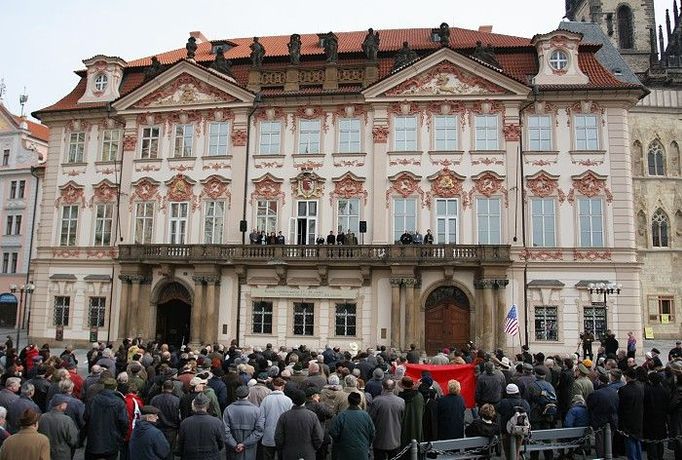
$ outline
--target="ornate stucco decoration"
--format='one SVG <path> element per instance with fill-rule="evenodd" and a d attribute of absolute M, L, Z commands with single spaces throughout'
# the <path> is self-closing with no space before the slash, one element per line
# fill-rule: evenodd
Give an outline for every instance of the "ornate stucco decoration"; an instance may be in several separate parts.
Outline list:
<path fill-rule="evenodd" d="M 504 122 L 503 131 L 504 136 L 506 141 L 512 142 L 521 140 L 520 139 L 521 132 L 520 123 L 511 121 L 505 118 Z"/>
<path fill-rule="evenodd" d="M 94 203 L 112 203 L 117 200 L 118 192 L 118 187 L 107 179 L 106 178 L 93 186 L 93 195 L 90 200 L 89 204 L 90 208 Z"/>
<path fill-rule="evenodd" d="M 58 207 L 62 205 L 70 205 L 79 204 L 85 207 L 84 187 L 72 181 L 70 181 L 59 187 L 60 193 L 55 202 L 55 207 Z"/>
<path fill-rule="evenodd" d="M 589 170 L 577 176 L 572 176 L 573 185 L 568 194 L 567 201 L 574 205 L 575 199 L 576 191 L 581 195 L 591 198 L 600 195 L 605 195 L 607 204 L 613 202 L 613 195 L 606 185 L 606 176 L 602 176 L 590 170 Z"/>
<path fill-rule="evenodd" d="M 500 194 L 504 196 L 504 203 L 505 207 L 508 207 L 508 192 L 504 185 L 504 178 L 493 171 L 485 171 L 472 178 L 474 185 L 472 189 L 469 193 L 469 200 L 471 203 L 475 194 L 491 197 Z"/>
<path fill-rule="evenodd" d="M 368 113 L 367 109 L 364 105 L 360 104 L 354 104 L 350 105 L 342 105 L 337 107 L 335 111 L 332 112 L 332 125 L 336 126 L 337 120 L 340 118 L 349 118 L 358 117 L 362 116 L 366 125 L 368 118 Z"/>
<path fill-rule="evenodd" d="M 254 190 L 251 194 L 251 199 L 264 199 L 269 200 L 276 199 L 284 203 L 285 196 L 281 189 L 281 187 L 283 180 L 275 177 L 268 173 L 258 178 L 253 179 L 254 186 Z"/>
<path fill-rule="evenodd" d="M 493 100 L 483 100 L 485 101 L 475 102 L 469 110 L 470 114 L 484 114 L 505 113 L 505 106 L 501 103 L 497 101 Z"/>
<path fill-rule="evenodd" d="M 528 189 L 533 196 L 541 197 L 558 196 L 559 202 L 562 203 L 565 201 L 566 197 L 565 193 L 558 187 L 559 176 L 554 176 L 542 170 L 528 177 L 526 183 Z"/>
<path fill-rule="evenodd" d="M 247 131 L 244 129 L 233 129 L 231 135 L 231 141 L 233 146 L 245 146 L 247 138 Z"/>
<path fill-rule="evenodd" d="M 390 207 L 390 196 L 396 194 L 406 198 L 410 196 L 418 195 L 421 199 L 421 204 L 422 208 L 430 206 L 428 196 L 420 186 L 421 177 L 417 176 L 410 172 L 404 171 L 388 178 L 391 183 L 385 194 L 386 200 L 386 207 Z"/>
<path fill-rule="evenodd" d="M 229 188 L 229 184 L 230 180 L 219 175 L 214 174 L 201 181 L 202 189 L 199 195 L 200 199 L 206 199 L 217 200 L 223 198 L 227 200 L 228 209 L 230 207 L 231 195 Z"/>
<path fill-rule="evenodd" d="M 263 120 L 271 121 L 278 120 L 282 121 L 285 125 L 281 129 L 285 129 L 288 123 L 288 117 L 286 113 L 283 108 L 279 107 L 267 107 L 257 111 L 254 117 L 256 121 L 265 121 Z"/>
<path fill-rule="evenodd" d="M 559 127 L 558 116 L 558 107 L 551 103 L 542 101 L 538 101 L 528 107 L 524 110 L 525 114 L 548 115 L 553 116 L 554 120 L 555 126 Z"/>
<path fill-rule="evenodd" d="M 136 103 L 134 107 L 138 108 L 147 107 L 158 107 L 180 105 L 186 105 L 201 104 L 221 102 L 232 102 L 237 101 L 235 97 L 208 84 L 187 73 L 183 73 L 178 77 L 157 90 L 146 96 Z"/>
<path fill-rule="evenodd" d="M 350 172 L 348 172 L 336 179 L 332 179 L 334 186 L 334 190 L 330 192 L 330 204 L 333 204 L 334 199 L 340 199 L 359 198 L 363 199 L 363 203 L 366 204 L 368 197 L 368 192 L 364 188 L 364 179 L 357 176 Z"/>
<path fill-rule="evenodd" d="M 319 198 L 323 195 L 325 179 L 313 172 L 305 171 L 299 174 L 295 177 L 291 179 L 292 194 L 299 198 Z"/>
<path fill-rule="evenodd" d="M 571 126 L 573 114 L 593 114 L 598 115 L 598 117 L 601 121 L 603 127 L 606 123 L 605 116 L 605 108 L 596 103 L 592 101 L 578 101 L 571 105 L 566 108 L 567 118 L 567 126 Z"/>
<path fill-rule="evenodd" d="M 386 126 L 375 126 L 372 128 L 372 132 L 374 143 L 387 143 L 389 134 L 389 128 Z"/>
<path fill-rule="evenodd" d="M 404 116 L 407 115 L 417 115 L 417 124 L 419 127 L 422 123 L 423 111 L 417 103 L 405 100 L 401 102 L 392 104 L 388 107 L 387 112 L 390 115 Z"/>
<path fill-rule="evenodd" d="M 132 184 L 132 191 L 129 200 L 129 210 L 132 211 L 134 201 L 156 201 L 160 199 L 159 190 L 159 182 L 147 177 L 143 177 Z"/>
<path fill-rule="evenodd" d="M 462 129 L 466 126 L 466 115 L 467 111 L 466 107 L 462 102 L 450 100 L 442 100 L 444 101 L 433 102 L 427 105 L 425 112 L 426 114 L 426 124 L 428 129 L 430 130 L 433 116 L 442 115 L 455 115 L 459 116 L 459 122 Z"/>
<path fill-rule="evenodd" d="M 178 173 L 169 180 L 165 182 L 167 189 L 167 193 L 163 198 L 161 208 L 162 210 L 166 208 L 168 202 L 192 202 L 192 209 L 196 209 L 199 205 L 198 197 L 193 194 L 193 190 L 195 182 L 183 174 L 182 173 Z"/>
<path fill-rule="evenodd" d="M 589 261 L 591 262 L 599 260 L 610 261 L 612 258 L 612 254 L 609 249 L 603 250 L 585 250 L 573 249 L 573 261 Z"/>
<path fill-rule="evenodd" d="M 525 248 L 519 255 L 519 260 L 527 260 L 550 261 L 554 260 L 556 261 L 560 261 L 564 259 L 563 251 L 559 250 L 552 250 L 532 248 Z"/>
<path fill-rule="evenodd" d="M 323 108 L 318 106 L 306 106 L 304 107 L 298 107 L 292 118 L 291 128 L 291 132 L 294 134 L 297 128 L 297 123 L 299 119 L 312 120 L 320 119 L 321 130 L 325 133 L 328 132 L 327 115 Z"/>
<path fill-rule="evenodd" d="M 429 201 L 433 198 L 446 198 L 461 197 L 463 208 L 466 209 L 469 204 L 468 196 L 463 189 L 463 185 L 465 177 L 460 175 L 446 167 L 442 169 L 435 174 L 427 178 L 431 183 L 431 190 L 429 194 Z"/>
<path fill-rule="evenodd" d="M 480 95 L 505 93 L 504 89 L 447 61 L 443 62 L 387 91 L 386 95 L 393 96 L 416 95 Z"/>

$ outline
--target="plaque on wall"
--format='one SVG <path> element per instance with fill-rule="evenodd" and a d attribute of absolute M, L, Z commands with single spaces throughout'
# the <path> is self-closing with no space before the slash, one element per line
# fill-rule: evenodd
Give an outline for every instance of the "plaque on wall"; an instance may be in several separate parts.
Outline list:
<path fill-rule="evenodd" d="M 89 341 L 92 343 L 98 342 L 98 328 L 96 327 L 91 327 L 90 332 Z"/>

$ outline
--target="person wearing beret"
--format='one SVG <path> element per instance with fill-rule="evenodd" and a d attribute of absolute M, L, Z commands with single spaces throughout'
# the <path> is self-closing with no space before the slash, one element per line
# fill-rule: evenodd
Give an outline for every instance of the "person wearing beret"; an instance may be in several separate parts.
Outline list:
<path fill-rule="evenodd" d="M 249 390 L 248 386 L 239 386 L 235 392 L 237 400 L 228 406 L 223 413 L 228 460 L 255 460 L 257 455 L 257 446 L 260 439 L 262 438 L 264 430 L 264 418 L 261 417 L 259 407 L 248 400 Z"/>
<path fill-rule="evenodd" d="M 139 460 L 163 460 L 170 459 L 171 451 L 170 445 L 162 432 L 155 426 L 159 419 L 160 409 L 150 405 L 145 405 L 140 410 L 141 414 L 139 420 L 137 420 L 130 439 L 129 446 L 129 458 Z"/>

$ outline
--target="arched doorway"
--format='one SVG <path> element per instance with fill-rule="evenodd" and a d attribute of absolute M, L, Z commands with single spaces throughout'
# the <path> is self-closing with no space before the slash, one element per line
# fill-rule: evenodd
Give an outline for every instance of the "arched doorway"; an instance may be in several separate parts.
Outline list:
<path fill-rule="evenodd" d="M 162 288 L 158 296 L 156 320 L 156 337 L 163 342 L 177 347 L 190 341 L 190 329 L 191 307 L 192 302 L 190 294 L 186 287 L 178 282 L 171 282 Z"/>
<path fill-rule="evenodd" d="M 455 286 L 440 286 L 430 293 L 425 304 L 425 345 L 427 353 L 434 354 L 442 348 L 455 346 L 462 347 L 470 340 L 469 332 L 470 328 L 470 302 L 466 294 L 459 288 Z"/>

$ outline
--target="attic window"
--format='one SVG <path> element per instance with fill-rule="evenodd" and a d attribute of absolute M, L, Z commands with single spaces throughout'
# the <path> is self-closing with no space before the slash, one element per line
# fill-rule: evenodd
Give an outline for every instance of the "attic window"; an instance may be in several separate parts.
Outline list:
<path fill-rule="evenodd" d="M 99 73 L 95 78 L 94 83 L 96 91 L 100 91 L 99 92 L 103 91 L 106 87 L 108 82 L 108 78 L 106 74 L 103 73 Z"/>
<path fill-rule="evenodd" d="M 561 71 L 565 69 L 568 65 L 568 55 L 565 51 L 561 50 L 554 50 L 551 54 L 549 59 L 549 63 L 551 68 L 557 71 Z"/>

